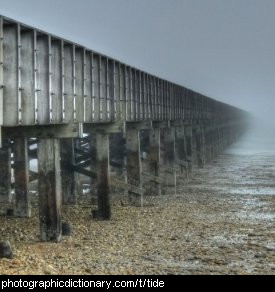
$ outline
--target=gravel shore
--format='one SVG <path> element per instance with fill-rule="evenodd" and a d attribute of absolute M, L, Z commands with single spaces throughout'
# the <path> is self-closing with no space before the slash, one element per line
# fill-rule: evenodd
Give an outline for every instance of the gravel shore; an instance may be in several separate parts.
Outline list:
<path fill-rule="evenodd" d="M 59 274 L 122 274 L 126 275 L 145 274 L 275 274 L 275 211 L 274 158 L 261 155 L 252 160 L 249 156 L 222 155 L 204 169 L 195 171 L 192 179 L 181 187 L 177 195 L 170 195 L 148 198 L 146 207 L 138 208 L 125 205 L 118 200 L 113 208 L 113 219 L 108 222 L 95 221 L 91 217 L 91 206 L 82 204 L 77 207 L 63 207 L 64 219 L 73 225 L 73 235 L 63 239 L 62 243 L 40 243 L 38 236 L 39 231 L 37 211 L 35 208 L 33 218 L 26 220 L 0 217 L 0 238 L 11 241 L 15 251 L 15 257 L 11 260 L 0 259 L 0 274 Z"/>

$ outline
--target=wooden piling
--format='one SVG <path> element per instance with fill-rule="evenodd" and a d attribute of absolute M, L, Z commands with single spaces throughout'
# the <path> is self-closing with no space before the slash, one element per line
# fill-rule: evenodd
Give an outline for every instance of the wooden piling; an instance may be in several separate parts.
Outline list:
<path fill-rule="evenodd" d="M 11 202 L 11 153 L 10 142 L 4 140 L 3 143 L 2 148 L 0 148 L 0 199 L 0 203 L 7 203 Z"/>
<path fill-rule="evenodd" d="M 111 209 L 110 186 L 109 163 L 109 134 L 105 133 L 96 133 L 96 158 L 97 180 L 97 186 L 98 208 L 97 219 L 104 220 L 111 220 Z"/>
<path fill-rule="evenodd" d="M 128 184 L 138 187 L 142 187 L 142 179 L 141 175 L 142 171 L 140 151 L 140 131 L 133 127 L 127 127 L 126 133 L 127 163 L 127 180 Z M 129 197 L 129 201 L 132 205 L 141 207 L 143 204 L 143 195 L 135 193 L 129 191 L 128 193 Z"/>
<path fill-rule="evenodd" d="M 156 177 L 160 177 L 160 165 L 161 161 L 160 160 L 161 156 L 160 149 L 160 136 L 161 138 L 160 132 L 160 128 L 155 128 L 149 131 L 149 158 L 148 156 L 149 163 L 149 168 L 150 174 Z M 161 195 L 161 184 L 156 182 L 152 182 L 152 184 L 154 184 L 153 190 L 153 194 L 157 195 Z"/>
<path fill-rule="evenodd" d="M 180 170 L 180 175 L 187 179 L 188 177 L 188 168 L 187 149 L 187 145 L 186 140 L 185 131 L 184 127 L 180 127 L 176 128 L 176 162 L 179 166 Z"/>
<path fill-rule="evenodd" d="M 15 208 L 14 213 L 15 217 L 25 218 L 29 218 L 31 215 L 31 206 L 29 190 L 29 169 L 28 146 L 28 140 L 25 138 L 16 138 L 13 145 L 14 157 L 14 168 L 15 190 Z"/>
<path fill-rule="evenodd" d="M 62 196 L 63 204 L 68 205 L 76 205 L 78 200 L 78 186 L 77 188 L 78 180 L 78 174 L 76 174 L 72 168 L 72 166 L 74 163 L 74 140 L 69 138 L 70 139 L 60 139 L 61 163 L 62 188 Z"/>
<path fill-rule="evenodd" d="M 39 205 L 40 215 L 40 235 L 42 241 L 51 241 L 60 242 L 62 233 L 61 214 L 61 206 L 62 198 L 61 191 L 60 148 L 60 143 L 58 139 L 40 139 L 38 145 L 38 172 L 39 180 L 38 187 L 40 203 Z"/>
<path fill-rule="evenodd" d="M 165 128 L 167 129 L 163 129 L 163 139 L 164 161 L 164 167 L 165 173 L 163 185 L 163 193 L 165 194 L 176 193 L 176 188 L 177 184 L 176 179 L 175 158 L 175 129 L 173 128 Z"/>
<path fill-rule="evenodd" d="M 188 165 L 188 169 L 189 175 L 192 171 L 192 159 L 193 153 L 192 155 L 193 149 L 193 145 L 192 140 L 193 142 L 192 136 L 193 132 L 192 130 L 192 126 L 187 126 L 185 127 L 186 141 L 186 147 L 187 157 Z"/>

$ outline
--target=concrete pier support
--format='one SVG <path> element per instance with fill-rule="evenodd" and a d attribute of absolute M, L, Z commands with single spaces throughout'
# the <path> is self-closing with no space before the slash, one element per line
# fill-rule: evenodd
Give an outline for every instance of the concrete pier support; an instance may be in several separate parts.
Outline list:
<path fill-rule="evenodd" d="M 176 194 L 176 190 L 177 182 L 176 178 L 175 159 L 176 156 L 175 151 L 175 128 L 165 128 L 167 129 L 163 129 L 163 139 L 164 161 L 164 165 L 165 173 L 163 185 L 163 194 L 169 194 L 173 193 Z"/>
<path fill-rule="evenodd" d="M 14 168 L 15 190 L 15 206 L 14 213 L 15 217 L 26 218 L 31 217 L 31 206 L 29 190 L 29 169 L 28 146 L 28 140 L 25 138 L 18 138 L 14 140 L 13 148 L 14 154 Z"/>
<path fill-rule="evenodd" d="M 142 187 L 142 169 L 140 151 L 140 134 L 139 130 L 133 127 L 127 127 L 126 133 L 127 163 L 127 180 L 128 184 L 133 185 L 137 187 Z M 129 197 L 130 204 L 140 207 L 143 206 L 143 195 L 133 193 L 129 191 L 128 193 Z"/>
<path fill-rule="evenodd" d="M 109 134 L 103 133 L 96 133 L 96 158 L 97 180 L 97 188 L 98 206 L 97 219 L 102 220 L 111 220 L 111 209 L 110 186 L 109 162 Z"/>
<path fill-rule="evenodd" d="M 78 174 L 76 174 L 73 170 L 71 166 L 74 162 L 74 140 L 69 138 L 70 139 L 61 139 L 60 141 L 61 159 L 61 165 L 62 187 L 62 196 L 63 204 L 70 205 L 76 205 L 78 200 Z"/>
<path fill-rule="evenodd" d="M 160 128 L 153 128 L 149 133 L 149 158 L 148 156 L 149 164 L 149 170 L 152 175 L 156 177 L 160 177 L 161 152 L 160 149 L 161 141 Z M 161 195 L 161 184 L 151 182 L 155 185 L 154 186 L 152 190 L 154 195 Z"/>
<path fill-rule="evenodd" d="M 61 224 L 61 210 L 62 196 L 60 159 L 60 143 L 58 139 L 41 139 L 38 143 L 38 175 L 39 179 L 38 184 L 40 218 L 40 233 L 42 241 L 51 241 L 60 242 L 62 233 Z"/>
<path fill-rule="evenodd" d="M 3 144 L 1 149 L 0 147 L 0 203 L 7 203 L 11 202 L 11 149 L 8 141 L 3 140 Z"/>

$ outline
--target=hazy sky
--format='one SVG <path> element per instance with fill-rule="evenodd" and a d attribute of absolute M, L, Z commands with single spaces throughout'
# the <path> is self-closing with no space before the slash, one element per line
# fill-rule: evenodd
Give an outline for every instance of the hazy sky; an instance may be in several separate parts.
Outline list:
<path fill-rule="evenodd" d="M 144 70 L 198 91 L 212 97 L 260 114 L 275 119 L 275 0 L 0 0 L 0 13 L 15 19 L 79 43 L 97 51 L 101 52 Z"/>

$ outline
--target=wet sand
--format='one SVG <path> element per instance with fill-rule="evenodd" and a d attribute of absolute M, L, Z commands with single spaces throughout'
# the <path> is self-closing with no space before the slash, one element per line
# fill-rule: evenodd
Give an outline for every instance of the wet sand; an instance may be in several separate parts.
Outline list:
<path fill-rule="evenodd" d="M 64 218 L 72 223 L 74 229 L 71 237 L 65 238 L 60 244 L 50 243 L 40 243 L 38 237 L 38 224 L 37 209 L 32 219 L 26 220 L 0 217 L 0 238 L 11 240 L 17 254 L 13 260 L 0 260 L 0 274 L 171 274 L 275 274 L 275 154 L 272 147 L 268 150 L 267 143 L 256 149 L 242 152 L 247 146 L 243 140 L 236 144 L 203 169 L 195 169 L 191 180 L 181 185 L 176 195 L 146 198 L 147 206 L 140 208 L 122 205 L 118 199 L 113 209 L 113 219 L 109 222 L 99 222 L 91 219 L 91 206 L 64 207 Z"/>

